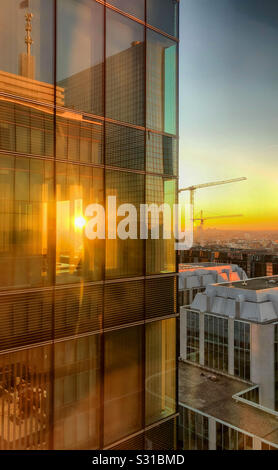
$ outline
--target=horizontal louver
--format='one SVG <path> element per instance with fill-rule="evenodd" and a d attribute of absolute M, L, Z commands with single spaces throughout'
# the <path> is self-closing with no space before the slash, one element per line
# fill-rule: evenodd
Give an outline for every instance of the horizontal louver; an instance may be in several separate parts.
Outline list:
<path fill-rule="evenodd" d="M 160 277 L 146 280 L 146 317 L 147 319 L 155 317 L 159 317 L 169 315 L 173 315 L 176 310 L 176 298 L 175 277 Z"/>
<path fill-rule="evenodd" d="M 144 449 L 144 433 L 141 434 L 125 441 L 115 446 L 110 448 L 109 450 L 135 450 Z"/>
<path fill-rule="evenodd" d="M 146 432 L 145 439 L 145 449 L 158 450 L 175 450 L 176 446 L 175 438 L 176 434 L 176 417 L 159 425 L 153 428 Z"/>
<path fill-rule="evenodd" d="M 19 293 L 12 293 L 8 295 L 0 296 L 0 350 L 3 350 L 15 347 L 23 346 L 29 344 L 50 340 L 52 332 L 52 308 L 53 290 L 47 290 L 45 291 Z"/>
<path fill-rule="evenodd" d="M 0 295 L 0 351 L 8 349 L 46 341 L 53 339 L 53 337 L 58 338 L 99 330 L 102 324 L 103 294 L 103 290 L 102 286 L 92 286 L 57 289 L 55 293 L 55 302 L 54 321 L 55 335 L 53 335 L 53 290 L 51 289 L 21 293 L 13 293 L 6 295 Z"/>
<path fill-rule="evenodd" d="M 144 283 L 142 279 L 134 281 L 115 283 L 109 284 L 105 286 L 104 315 L 104 328 L 112 327 L 120 325 L 142 321 L 144 318 Z"/>
<path fill-rule="evenodd" d="M 82 288 L 78 287 L 74 288 L 57 290 L 55 294 L 55 338 L 59 338 L 72 335 L 95 331 L 101 329 L 102 325 L 103 293 L 103 289 L 101 285 L 89 286 Z"/>

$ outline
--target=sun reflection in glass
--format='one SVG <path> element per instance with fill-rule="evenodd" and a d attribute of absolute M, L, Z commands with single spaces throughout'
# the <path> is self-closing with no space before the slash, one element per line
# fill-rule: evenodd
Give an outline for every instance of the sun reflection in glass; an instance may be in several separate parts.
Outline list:
<path fill-rule="evenodd" d="M 74 219 L 74 224 L 76 228 L 80 229 L 84 228 L 84 227 L 86 224 L 86 220 L 83 216 L 79 216 Z"/>

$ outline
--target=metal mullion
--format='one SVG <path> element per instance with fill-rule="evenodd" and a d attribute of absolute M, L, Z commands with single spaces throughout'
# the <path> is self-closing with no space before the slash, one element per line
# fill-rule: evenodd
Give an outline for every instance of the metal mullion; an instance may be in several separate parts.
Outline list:
<path fill-rule="evenodd" d="M 142 385 L 143 389 L 142 394 L 142 403 L 141 424 L 144 431 L 144 447 L 146 447 L 145 443 L 146 413 L 146 361 L 147 357 L 146 350 L 146 336 L 147 332 L 146 319 L 146 311 L 147 307 L 146 302 L 146 296 L 147 282 L 146 278 L 147 270 L 147 240 L 144 240 L 143 243 L 143 267 L 144 279 L 143 284 L 144 294 L 143 298 L 144 306 L 143 305 L 144 317 L 143 315 L 144 322 L 142 328 Z M 144 161 L 144 203 L 146 203 L 147 185 L 147 177 L 146 173 L 147 167 L 147 135 L 146 131 L 147 113 L 147 36 L 146 27 L 144 24 L 144 94 Z M 147 0 L 144 0 L 144 19 L 146 22 L 146 6 Z"/>
<path fill-rule="evenodd" d="M 55 413 L 55 345 L 54 341 L 55 337 L 55 303 L 56 297 L 55 293 L 56 277 L 56 239 L 57 223 L 56 218 L 57 214 L 56 210 L 57 200 L 57 155 L 57 110 L 56 106 L 57 102 L 57 60 L 58 56 L 57 51 L 57 36 L 58 14 L 58 7 L 57 0 L 53 0 L 53 31 L 54 29 L 53 54 L 54 96 L 54 103 L 53 108 L 54 112 L 53 119 L 53 155 L 54 159 L 53 166 L 53 193 L 52 216 L 52 225 L 51 256 L 50 258 L 52 262 L 52 284 L 53 288 L 52 293 L 52 309 L 51 328 L 52 332 L 50 368 L 49 374 L 50 384 L 49 388 L 50 390 L 50 408 L 49 431 L 49 448 L 54 450 L 54 435 Z"/>
<path fill-rule="evenodd" d="M 105 339 L 104 326 L 105 290 L 106 272 L 105 268 L 107 243 L 106 244 L 107 236 L 107 228 L 105 223 L 105 237 L 103 249 L 104 250 L 102 275 L 103 279 L 102 294 L 102 310 L 101 321 L 100 344 L 100 385 L 99 392 L 100 396 L 99 413 L 99 445 L 100 449 L 104 449 L 104 397 L 105 375 Z M 106 208 L 106 119 L 105 121 L 106 113 L 106 2 L 102 2 L 103 6 L 103 74 L 102 78 L 103 96 L 103 110 L 104 122 L 102 138 L 103 138 L 103 145 L 102 149 L 103 153 L 103 185 L 104 203 Z"/>

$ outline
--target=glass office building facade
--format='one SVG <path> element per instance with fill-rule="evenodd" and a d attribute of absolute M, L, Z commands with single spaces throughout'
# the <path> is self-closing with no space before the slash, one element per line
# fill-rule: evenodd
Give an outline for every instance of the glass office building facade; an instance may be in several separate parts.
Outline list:
<path fill-rule="evenodd" d="M 169 0 L 31 0 L 2 0 L 0 5 L 1 43 L 5 44 L 0 57 L 0 403 L 0 449 L 174 449 L 176 444 L 177 389 L 176 382 L 176 259 L 173 240 L 105 239 L 89 240 L 85 235 L 85 208 L 94 202 L 106 206 L 108 196 L 117 196 L 117 204 L 175 203 L 177 199 L 178 159 L 177 134 L 178 1 Z"/>

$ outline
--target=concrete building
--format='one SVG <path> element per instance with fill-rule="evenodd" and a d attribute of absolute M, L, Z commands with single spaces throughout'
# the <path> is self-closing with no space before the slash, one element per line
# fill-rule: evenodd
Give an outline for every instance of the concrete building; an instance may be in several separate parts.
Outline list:
<path fill-rule="evenodd" d="M 225 247 L 218 245 L 212 245 L 204 247 L 194 247 L 189 250 L 180 252 L 179 257 L 179 263 L 205 263 L 210 262 L 222 264 L 236 264 L 244 270 L 249 278 L 274 275 L 278 274 L 278 256 L 276 251 L 272 252 L 268 249 L 254 248 Z"/>
<path fill-rule="evenodd" d="M 198 292 L 204 291 L 209 284 L 219 282 L 243 280 L 247 277 L 243 269 L 236 265 L 220 264 L 208 262 L 207 263 L 185 264 L 179 264 L 179 284 L 178 288 L 179 294 L 179 305 L 188 305 L 192 303 L 195 296 Z"/>
<path fill-rule="evenodd" d="M 243 444 L 243 448 L 263 448 L 268 445 L 278 448 L 278 392 L 277 371 L 278 357 L 278 276 L 258 278 L 207 285 L 205 292 L 198 293 L 189 307 L 181 307 L 180 320 L 180 352 L 182 363 L 180 370 L 180 406 L 208 419 L 208 448 L 237 448 L 235 432 L 251 437 Z M 184 414 L 188 412 L 182 411 L 180 424 L 184 427 Z M 192 445 L 187 443 L 184 447 Z"/>

